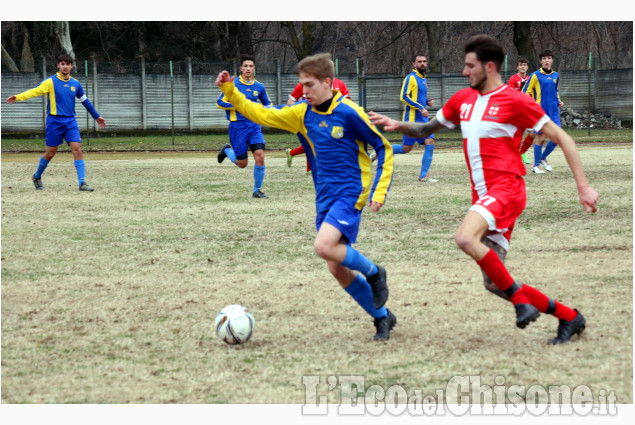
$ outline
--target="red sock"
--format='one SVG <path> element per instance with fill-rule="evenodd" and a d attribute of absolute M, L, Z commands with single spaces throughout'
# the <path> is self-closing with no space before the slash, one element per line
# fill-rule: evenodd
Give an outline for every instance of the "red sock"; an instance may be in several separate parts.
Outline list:
<path fill-rule="evenodd" d="M 311 171 L 310 162 L 309 164 L 308 157 L 306 162 L 307 166 L 307 173 Z"/>
<path fill-rule="evenodd" d="M 521 147 L 520 152 L 522 154 L 526 153 L 529 148 L 532 144 L 534 139 L 530 136 L 528 134 L 524 140 Z"/>
<path fill-rule="evenodd" d="M 514 281 L 502 262 L 493 250 L 491 248 L 488 253 L 480 260 L 476 262 L 486 274 L 499 289 L 503 291 L 506 291 L 514 286 Z M 511 300 L 514 305 L 519 303 L 530 304 L 530 302 L 523 292 L 522 288 L 518 288 L 514 293 L 510 295 Z"/>
<path fill-rule="evenodd" d="M 300 154 L 304 154 L 305 152 L 305 151 L 303 147 L 304 146 L 300 146 L 300 147 L 292 149 L 290 152 L 291 157 L 292 156 L 296 156 Z"/>
<path fill-rule="evenodd" d="M 540 312 L 544 313 L 553 314 L 556 318 L 568 321 L 573 320 L 577 315 L 576 311 L 548 297 L 540 291 L 528 285 L 524 284 L 522 286 L 524 293 L 530 301 L 532 305 L 536 307 Z"/>

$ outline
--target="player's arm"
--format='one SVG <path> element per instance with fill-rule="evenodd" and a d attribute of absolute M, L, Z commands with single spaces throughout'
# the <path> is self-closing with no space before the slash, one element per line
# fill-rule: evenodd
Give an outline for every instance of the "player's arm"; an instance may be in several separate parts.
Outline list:
<path fill-rule="evenodd" d="M 80 83 L 77 89 L 76 96 L 82 104 L 90 114 L 96 121 L 101 128 L 106 128 L 106 120 L 102 117 L 100 115 L 94 107 L 86 95 Z"/>
<path fill-rule="evenodd" d="M 556 83 L 556 94 L 558 102 L 558 106 L 561 107 L 564 105 L 564 104 L 560 97 L 559 88 L 560 77 L 558 75 L 558 79 Z"/>
<path fill-rule="evenodd" d="M 388 191 L 392 181 L 394 160 L 392 146 L 371 122 L 369 118 L 362 108 L 355 108 L 358 114 L 351 119 L 351 124 L 354 128 L 357 135 L 357 139 L 362 140 L 371 145 L 377 154 L 377 170 L 371 193 L 370 202 L 372 211 L 377 212 L 382 207 L 386 200 Z"/>
<path fill-rule="evenodd" d="M 532 74 L 529 79 L 523 87 L 522 92 L 527 94 L 531 97 L 537 102 L 539 101 L 540 97 L 536 92 L 540 90 L 540 85 L 537 76 L 534 74 Z"/>
<path fill-rule="evenodd" d="M 261 103 L 265 106 L 269 106 L 272 104 L 269 98 L 266 90 L 263 84 L 262 91 L 259 95 L 259 99 Z"/>
<path fill-rule="evenodd" d="M 436 117 L 425 123 L 410 122 L 398 121 L 372 111 L 368 114 L 373 125 L 382 125 L 385 131 L 396 131 L 412 138 L 428 138 L 432 134 L 443 128 L 445 126 L 439 122 Z"/>
<path fill-rule="evenodd" d="M 401 101 L 406 104 L 421 111 L 426 108 L 422 105 L 410 96 L 410 93 L 412 93 L 412 85 L 417 85 L 415 78 L 409 75 L 404 81 L 401 91 L 400 98 Z"/>
<path fill-rule="evenodd" d="M 225 110 L 231 110 L 235 109 L 233 104 L 228 101 L 224 93 L 221 93 L 221 94 L 217 100 L 216 104 L 217 108 Z"/>
<path fill-rule="evenodd" d="M 582 163 L 574 141 L 568 134 L 552 121 L 548 121 L 540 130 L 549 139 L 559 145 L 563 152 L 576 181 L 579 197 L 581 203 L 587 212 L 597 212 L 597 205 L 598 193 L 590 187 L 584 173 Z"/>
<path fill-rule="evenodd" d="M 290 94 L 287 103 L 289 106 L 297 102 L 302 97 L 303 93 L 303 88 L 302 86 L 299 82 L 294 88 L 293 92 Z"/>
<path fill-rule="evenodd" d="M 236 110 L 250 120 L 258 124 L 272 127 L 295 133 L 299 131 L 302 124 L 302 118 L 299 114 L 300 109 L 304 110 L 305 104 L 300 104 L 289 107 L 285 106 L 280 108 L 268 108 L 254 102 L 249 101 L 234 85 L 234 81 L 235 77 L 231 77 L 227 71 L 222 71 L 216 79 L 216 83 L 221 89 L 226 100 L 231 103 Z"/>
<path fill-rule="evenodd" d="M 26 91 L 17 95 L 12 96 L 7 99 L 7 103 L 11 104 L 17 101 L 23 101 L 35 97 L 47 94 L 53 92 L 53 85 L 51 79 L 47 79 L 42 82 L 36 87 L 32 89 Z"/>

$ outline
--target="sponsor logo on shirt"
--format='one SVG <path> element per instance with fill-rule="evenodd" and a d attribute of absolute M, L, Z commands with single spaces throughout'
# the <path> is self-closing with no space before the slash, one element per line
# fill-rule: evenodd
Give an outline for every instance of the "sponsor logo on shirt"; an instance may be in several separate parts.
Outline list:
<path fill-rule="evenodd" d="M 325 128 L 329 126 L 328 125 L 325 121 L 321 121 L 323 122 L 320 122 L 319 127 Z"/>

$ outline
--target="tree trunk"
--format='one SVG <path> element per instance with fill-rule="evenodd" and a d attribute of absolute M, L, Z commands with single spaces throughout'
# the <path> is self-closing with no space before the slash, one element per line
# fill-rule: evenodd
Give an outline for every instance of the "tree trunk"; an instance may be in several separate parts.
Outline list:
<path fill-rule="evenodd" d="M 20 72 L 18 68 L 10 55 L 5 48 L 3 44 L 1 47 L 1 58 L 3 67 L 5 67 L 11 72 Z"/>
<path fill-rule="evenodd" d="M 531 31 L 532 21 L 514 21 L 513 26 L 513 42 L 518 52 L 519 56 L 526 58 L 529 62 L 529 74 L 540 67 L 536 60 L 534 52 L 533 42 L 531 36 Z"/>
<path fill-rule="evenodd" d="M 428 69 L 432 72 L 439 72 L 438 58 L 438 54 L 437 45 L 438 47 L 437 36 L 436 23 L 428 21 L 424 23 L 426 29 L 428 45 L 428 57 L 427 55 L 428 63 Z"/>
<path fill-rule="evenodd" d="M 21 68 L 22 72 L 34 72 L 34 59 L 33 54 L 31 48 L 31 42 L 27 26 L 23 23 L 21 27 L 23 38 L 23 43 L 21 59 Z"/>
<path fill-rule="evenodd" d="M 58 21 L 53 23 L 53 31 L 56 43 L 57 43 L 63 53 L 70 55 L 75 60 L 75 55 L 73 49 L 70 37 L 70 30 L 68 21 Z"/>
<path fill-rule="evenodd" d="M 282 24 L 288 31 L 290 39 L 289 41 L 291 46 L 295 53 L 298 60 L 299 61 L 312 54 L 313 53 L 314 39 L 313 33 L 314 23 L 309 21 L 302 21 L 302 41 L 296 31 L 293 21 L 282 22 Z"/>

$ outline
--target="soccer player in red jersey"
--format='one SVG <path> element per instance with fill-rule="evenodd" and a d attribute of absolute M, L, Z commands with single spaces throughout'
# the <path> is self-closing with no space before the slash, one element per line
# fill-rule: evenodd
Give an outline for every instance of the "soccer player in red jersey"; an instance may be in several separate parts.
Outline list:
<path fill-rule="evenodd" d="M 291 95 L 289 95 L 289 99 L 287 103 L 288 106 L 292 105 L 297 102 L 306 98 L 304 94 L 302 85 L 299 82 L 295 87 Z M 341 93 L 343 97 L 350 99 L 349 91 L 344 82 L 337 78 L 334 78 L 330 89 L 338 91 Z M 291 168 L 293 157 L 301 154 L 305 154 L 305 150 L 301 144 L 299 147 L 292 149 L 286 149 L 287 161 L 287 166 Z M 311 170 L 309 162 L 307 159 L 307 174 L 309 174 Z"/>
<path fill-rule="evenodd" d="M 399 131 L 411 137 L 425 137 L 445 126 L 451 128 L 460 125 L 464 143 L 464 152 L 472 184 L 472 205 L 455 234 L 456 244 L 477 262 L 485 277 L 486 288 L 512 302 L 515 308 L 517 326 L 523 328 L 537 319 L 541 312 L 554 315 L 559 321 L 557 336 L 549 341 L 550 345 L 564 343 L 584 330 L 586 322 L 581 313 L 550 298 L 531 286 L 515 281 L 503 263 L 515 222 L 525 208 L 526 196 L 523 176 L 527 173 L 518 154 L 521 135 L 526 127 L 541 131 L 561 147 L 575 178 L 580 202 L 587 212 L 597 212 L 598 193 L 588 185 L 574 141 L 546 115 L 531 97 L 515 91 L 503 83 L 500 73 L 500 67 L 504 59 L 504 50 L 497 40 L 484 34 L 469 38 L 465 48 L 464 76 L 468 77 L 470 87 L 456 92 L 429 123 L 416 123 L 398 122 L 382 115 L 370 112 L 369 116 L 373 124 L 382 124 L 387 131 Z"/>

